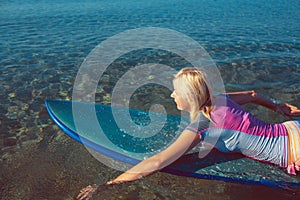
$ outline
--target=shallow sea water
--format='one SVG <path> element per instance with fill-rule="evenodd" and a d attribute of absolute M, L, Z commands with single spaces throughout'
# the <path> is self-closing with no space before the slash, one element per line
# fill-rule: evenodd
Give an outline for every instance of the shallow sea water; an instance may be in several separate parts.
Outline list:
<path fill-rule="evenodd" d="M 178 31 L 192 38 L 205 48 L 215 62 L 222 76 L 227 91 L 249 90 L 253 89 L 266 96 L 299 106 L 300 82 L 300 26 L 298 20 L 300 16 L 300 4 L 297 0 L 285 1 L 281 0 L 259 1 L 218 0 L 184 1 L 180 0 L 166 1 L 150 0 L 132 1 L 124 0 L 110 1 L 106 0 L 92 1 L 23 1 L 12 0 L 0 2 L 0 89 L 0 175 L 0 199 L 71 199 L 83 187 L 94 182 L 103 183 L 121 173 L 106 166 L 94 159 L 84 147 L 68 137 L 52 122 L 45 108 L 45 99 L 71 99 L 74 82 L 78 69 L 85 58 L 94 47 L 106 39 L 120 32 L 135 28 L 152 27 L 166 28 Z M 162 173 L 158 173 L 139 181 L 109 188 L 96 196 L 95 199 L 241 199 L 261 199 L 266 197 L 280 199 L 294 199 L 300 195 L 300 188 L 278 190 L 269 187 L 181 177 Z M 181 67 L 189 65 L 177 56 L 163 51 L 142 50 L 130 53 L 114 61 L 110 67 L 110 76 L 104 76 L 102 84 L 97 87 L 96 102 L 107 104 L 111 101 L 110 92 L 124 69 L 141 63 L 156 62 Z M 158 98 L 165 97 L 171 91 L 158 91 L 144 87 L 132 99 L 131 105 L 136 108 L 147 107 Z M 247 105 L 248 109 L 265 121 L 279 122 L 287 119 L 263 108 Z M 145 91 L 158 94 L 158 96 L 145 95 Z M 173 101 L 170 99 L 164 99 L 160 101 Z"/>

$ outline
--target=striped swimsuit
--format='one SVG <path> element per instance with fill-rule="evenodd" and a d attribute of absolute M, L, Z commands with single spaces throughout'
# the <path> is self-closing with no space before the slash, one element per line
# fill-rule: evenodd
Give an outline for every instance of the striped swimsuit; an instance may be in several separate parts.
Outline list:
<path fill-rule="evenodd" d="M 289 144 L 288 133 L 284 125 L 285 124 L 269 124 L 258 119 L 245 110 L 239 105 L 230 99 L 228 96 L 222 95 L 216 98 L 225 98 L 226 104 L 218 106 L 210 113 L 211 118 L 213 122 L 210 121 L 200 112 L 196 120 L 186 127 L 186 129 L 201 135 L 201 142 L 206 142 L 211 144 L 219 150 L 223 152 L 239 152 L 246 156 L 254 159 L 271 163 L 278 165 L 282 167 L 287 167 L 288 163 Z"/>

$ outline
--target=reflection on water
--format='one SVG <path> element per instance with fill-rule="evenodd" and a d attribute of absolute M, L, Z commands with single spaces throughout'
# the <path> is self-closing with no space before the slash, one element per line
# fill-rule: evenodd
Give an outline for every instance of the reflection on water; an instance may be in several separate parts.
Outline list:
<path fill-rule="evenodd" d="M 0 195 L 2 199 L 71 199 L 82 187 L 94 182 L 101 183 L 114 177 L 119 173 L 99 163 L 80 145 L 63 134 L 51 121 L 44 106 L 45 99 L 70 99 L 77 71 L 83 60 L 94 47 L 107 38 L 128 29 L 151 26 L 174 29 L 188 35 L 203 45 L 215 61 L 221 73 L 227 90 L 232 91 L 254 89 L 268 97 L 276 98 L 299 106 L 300 84 L 299 29 L 300 5 L 297 0 L 286 1 L 280 0 L 262 1 L 212 0 L 195 1 L 170 0 L 164 1 L 153 0 L 129 1 L 125 0 L 111 1 L 45 1 L 37 2 L 29 0 L 23 1 L 14 0 L 1 3 L 0 8 L 6 12 L 0 12 L 0 91 Z M 295 198 L 295 194 L 299 192 L 299 188 L 295 190 L 277 190 L 266 187 L 187 178 L 159 173 L 139 181 L 110 188 L 97 196 L 100 199 L 237 199 L 242 196 L 247 199 L 260 198 L 267 192 L 269 198 L 284 199 Z M 150 62 L 158 62 L 179 67 L 188 67 L 188 63 L 174 55 L 164 52 L 139 51 L 129 54 L 115 61 L 111 66 L 113 73 L 103 77 L 97 89 L 96 102 L 108 104 L 111 99 L 110 93 L 112 84 L 117 83 L 115 79 L 126 67 Z M 264 120 L 271 122 L 278 122 L 286 119 L 262 108 L 249 105 L 245 107 Z M 149 96 L 143 96 L 143 92 L 154 90 L 147 88 L 138 90 L 132 98 L 131 107 L 150 107 Z M 165 90 L 161 96 L 167 96 Z"/>

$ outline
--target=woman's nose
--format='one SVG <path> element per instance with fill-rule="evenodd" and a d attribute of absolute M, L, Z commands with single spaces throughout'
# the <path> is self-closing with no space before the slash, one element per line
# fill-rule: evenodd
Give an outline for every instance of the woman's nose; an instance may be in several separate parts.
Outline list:
<path fill-rule="evenodd" d="M 174 92 L 175 91 L 173 91 L 170 96 L 173 98 L 175 98 L 175 97 L 174 94 L 175 96 Z"/>

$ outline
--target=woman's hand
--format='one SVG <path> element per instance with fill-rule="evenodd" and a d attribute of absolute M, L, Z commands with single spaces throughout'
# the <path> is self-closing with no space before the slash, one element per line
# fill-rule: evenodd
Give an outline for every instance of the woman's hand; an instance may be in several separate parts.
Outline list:
<path fill-rule="evenodd" d="M 295 106 L 285 103 L 283 104 L 277 104 L 276 108 L 276 112 L 277 112 L 283 115 L 290 117 L 300 117 L 300 109 Z"/>
<path fill-rule="evenodd" d="M 80 190 L 80 192 L 77 196 L 76 199 L 81 200 L 88 200 L 92 198 L 92 196 L 102 190 L 104 190 L 113 185 L 113 182 L 111 185 L 108 181 L 108 183 L 100 185 L 95 184 L 91 185 L 88 186 Z"/>
<path fill-rule="evenodd" d="M 80 190 L 80 192 L 76 198 L 79 200 L 87 200 L 91 199 L 92 196 L 96 193 L 98 189 L 98 185 L 94 184 L 92 185 L 90 185 Z"/>

